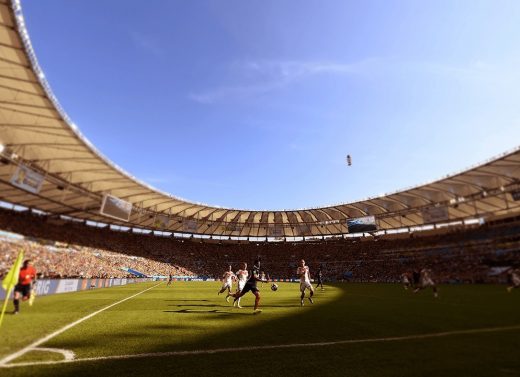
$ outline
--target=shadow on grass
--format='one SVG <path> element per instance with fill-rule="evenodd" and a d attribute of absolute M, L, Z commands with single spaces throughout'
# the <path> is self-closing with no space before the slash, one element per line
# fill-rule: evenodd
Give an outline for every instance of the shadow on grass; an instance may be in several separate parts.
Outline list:
<path fill-rule="evenodd" d="M 467 368 L 485 358 L 495 365 L 514 370 L 518 363 L 518 359 L 513 351 L 520 347 L 520 337 L 489 334 L 487 340 L 481 344 L 473 338 L 444 338 L 440 340 L 395 343 L 332 347 L 303 348 L 280 350 L 241 351 L 215 355 L 167 356 L 152 358 L 120 360 L 106 360 L 54 366 L 41 366 L 17 370 L 19 375 L 50 376 L 64 376 L 73 375 L 77 377 L 95 375 L 106 376 L 153 375 L 158 377 L 176 375 L 186 376 L 217 375 L 226 370 L 235 370 L 236 364 L 245 367 L 255 359 L 255 372 L 282 376 L 297 375 L 344 376 L 348 370 L 350 376 L 386 375 L 391 376 L 411 376 L 417 373 L 423 376 L 443 375 L 484 375 L 489 369 L 482 368 L 482 374 L 477 367 L 469 374 Z M 251 316 L 251 320 L 238 326 L 222 324 L 222 331 L 201 336 L 185 337 L 188 341 L 177 340 L 174 332 L 160 344 L 156 342 L 140 343 L 139 353 L 149 353 L 246 347 L 298 343 L 329 342 L 337 340 L 406 335 L 412 333 L 423 333 L 463 327 L 459 317 L 468 319 L 468 328 L 483 326 L 483 320 L 473 319 L 486 314 L 498 314 L 490 305 L 486 310 L 464 306 L 462 311 L 436 301 L 412 300 L 406 303 L 391 300 L 383 303 L 370 297 L 363 297 L 358 294 L 376 290 L 380 296 L 401 298 L 400 290 L 389 287 L 376 288 L 336 285 L 338 296 L 326 302 L 320 302 L 320 296 L 316 297 L 316 304 L 286 313 L 281 312 L 271 315 L 269 307 L 296 307 L 300 305 L 263 305 L 264 313 L 254 317 L 250 307 L 238 311 L 230 306 L 228 311 L 218 309 L 208 310 L 168 310 L 162 312 L 174 314 L 201 314 L 207 317 L 223 318 L 235 315 Z M 150 324 L 139 329 L 142 336 L 161 329 L 170 330 L 168 326 Z M 96 347 L 98 339 L 85 339 L 77 347 Z M 500 325 L 516 319 L 513 314 L 506 318 L 494 320 Z M 126 339 L 124 333 L 110 333 L 111 337 Z M 346 298 L 353 290 L 357 296 L 355 300 Z M 402 359 L 403 346 L 408 357 Z M 472 356 L 482 352 L 482 356 L 476 359 Z M 224 307 L 218 304 L 201 306 Z M 205 323 L 201 315 L 200 327 Z M 197 300 L 176 300 L 188 302 Z"/>
<path fill-rule="evenodd" d="M 163 301 L 172 302 L 209 302 L 209 300 L 205 299 L 195 299 L 191 300 L 185 299 L 168 299 Z"/>
<path fill-rule="evenodd" d="M 175 305 L 171 304 L 167 306 L 182 307 L 187 307 L 185 306 L 192 307 L 216 307 L 229 308 L 229 305 L 213 304 L 193 304 Z"/>

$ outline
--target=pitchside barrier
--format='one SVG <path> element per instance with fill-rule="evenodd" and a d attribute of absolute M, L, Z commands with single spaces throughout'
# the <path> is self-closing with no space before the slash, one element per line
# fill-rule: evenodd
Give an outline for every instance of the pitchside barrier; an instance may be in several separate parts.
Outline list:
<path fill-rule="evenodd" d="M 80 291 L 92 289 L 111 287 L 150 281 L 165 281 L 168 279 L 164 277 L 154 277 L 152 278 L 125 278 L 71 279 L 41 279 L 36 281 L 35 291 L 37 296 L 41 296 Z M 217 279 L 201 277 L 195 277 L 178 276 L 173 277 L 173 281 L 215 281 Z M 272 282 L 300 282 L 296 279 L 271 279 Z M 0 288 L 0 300 L 5 298 L 6 291 Z"/>
<path fill-rule="evenodd" d="M 209 282 L 220 281 L 212 278 L 198 277 L 182 277 L 174 276 L 172 280 L 175 281 L 211 281 Z M 282 279 L 274 278 L 269 281 L 272 282 L 298 282 L 301 280 L 297 279 Z M 168 278 L 161 276 L 162 277 L 157 277 L 157 280 L 168 280 Z M 314 279 L 311 279 L 311 282 L 314 282 Z"/>
<path fill-rule="evenodd" d="M 103 279 L 45 279 L 37 280 L 35 288 L 36 295 L 40 296 L 64 293 L 93 289 L 108 287 L 125 285 L 129 284 L 150 281 L 154 280 L 151 278 L 109 278 Z M 6 291 L 0 288 L 0 300 L 5 298 Z"/>

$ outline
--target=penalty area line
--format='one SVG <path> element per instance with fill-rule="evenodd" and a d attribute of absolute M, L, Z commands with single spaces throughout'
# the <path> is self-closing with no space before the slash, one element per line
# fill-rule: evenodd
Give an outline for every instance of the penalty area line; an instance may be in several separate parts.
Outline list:
<path fill-rule="evenodd" d="M 50 334 L 34 342 L 22 349 L 12 354 L 7 356 L 0 360 L 0 368 L 8 366 L 7 364 L 12 361 L 20 357 L 44 343 L 66 331 L 106 310 L 107 310 L 119 304 L 131 299 L 156 287 L 163 283 L 161 282 L 153 286 L 143 290 L 135 294 L 116 302 L 96 311 L 73 322 Z M 66 361 L 72 361 L 70 360 L 63 360 Z"/>
<path fill-rule="evenodd" d="M 212 354 L 246 351 L 251 351 L 281 349 L 312 347 L 318 347 L 351 344 L 370 343 L 377 343 L 437 338 L 461 335 L 467 335 L 500 332 L 514 330 L 520 330 L 520 325 L 515 326 L 483 328 L 477 329 L 459 330 L 444 332 L 421 334 L 397 337 L 372 338 L 362 339 L 354 339 L 325 342 L 303 343 L 239 347 L 202 350 L 161 352 L 136 354 L 105 356 L 73 359 L 71 360 L 43 361 L 16 363 L 0 365 L 0 368 L 11 368 L 29 366 L 51 365 L 95 361 L 134 359 L 158 357 L 178 356 Z"/>

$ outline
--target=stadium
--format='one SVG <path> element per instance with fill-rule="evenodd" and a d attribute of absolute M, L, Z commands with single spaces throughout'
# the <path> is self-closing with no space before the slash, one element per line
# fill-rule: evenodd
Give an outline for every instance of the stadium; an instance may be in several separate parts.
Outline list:
<path fill-rule="evenodd" d="M 39 272 L 33 290 L 37 297 L 32 307 L 22 301 L 20 315 L 8 315 L 14 309 L 9 295 L 7 313 L 0 328 L 0 375 L 5 376 L 220 375 L 228 371 L 271 375 L 376 376 L 519 376 L 520 306 L 519 272 L 520 260 L 520 146 L 464 170 L 399 191 L 335 205 L 289 210 L 257 210 L 221 207 L 185 200 L 150 186 L 104 156 L 80 131 L 59 103 L 41 69 L 31 43 L 19 0 L 0 0 L 0 277 L 6 277 L 21 249 Z M 241 310 L 217 293 L 228 265 L 235 271 L 245 262 L 252 268 L 249 276 L 265 272 L 259 280 L 261 315 L 251 294 L 244 296 Z M 300 299 L 301 278 L 316 286 L 318 269 L 325 283 L 315 290 L 313 304 L 307 293 Z M 310 269 L 310 276 L 296 275 L 302 259 Z M 274 282 L 279 290 L 269 289 Z"/>

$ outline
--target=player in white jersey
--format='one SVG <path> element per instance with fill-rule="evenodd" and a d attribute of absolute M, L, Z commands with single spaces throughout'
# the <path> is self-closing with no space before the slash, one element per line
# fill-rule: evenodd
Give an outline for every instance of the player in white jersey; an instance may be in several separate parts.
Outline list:
<path fill-rule="evenodd" d="M 247 270 L 247 263 L 245 263 L 245 262 L 241 264 L 241 269 L 235 273 L 238 281 L 237 286 L 236 294 L 241 292 L 243 289 L 247 281 L 248 281 L 249 273 Z M 235 302 L 234 300 L 233 306 L 237 306 L 238 308 L 242 308 L 240 305 L 241 296 Z M 230 296 L 231 296 L 231 293 L 228 293 L 226 297 L 226 301 L 228 301 Z"/>
<path fill-rule="evenodd" d="M 410 288 L 411 284 L 409 274 L 410 273 L 406 272 L 402 274 L 401 275 L 401 280 L 404 286 L 404 289 L 407 290 Z"/>
<path fill-rule="evenodd" d="M 417 293 L 420 290 L 424 289 L 431 286 L 434 294 L 435 299 L 436 298 L 438 297 L 438 293 L 436 285 L 433 281 L 431 277 L 431 270 L 426 268 L 423 268 L 420 272 L 420 277 L 418 287 L 417 285 L 413 293 Z"/>
<path fill-rule="evenodd" d="M 218 293 L 219 295 L 225 291 L 227 288 L 228 292 L 228 296 L 226 297 L 226 301 L 229 301 L 229 294 L 231 291 L 232 286 L 233 282 L 236 278 L 235 274 L 232 271 L 232 267 L 230 264 L 228 271 L 226 271 L 223 275 L 223 284 L 220 291 Z"/>
<path fill-rule="evenodd" d="M 508 276 L 508 284 L 507 291 L 510 292 L 515 288 L 520 288 L 520 268 L 512 268 L 507 271 Z"/>
<path fill-rule="evenodd" d="M 305 261 L 303 259 L 300 261 L 300 265 L 297 270 L 297 274 L 300 279 L 301 302 L 301 306 L 304 306 L 305 290 L 309 289 L 310 293 L 309 300 L 312 305 L 313 301 L 312 297 L 314 293 L 314 289 L 313 288 L 310 280 L 310 276 L 309 267 L 305 265 Z"/>
<path fill-rule="evenodd" d="M 246 294 L 251 291 L 255 296 L 254 313 L 257 314 L 261 312 L 259 308 L 260 298 L 260 292 L 257 286 L 257 281 L 264 282 L 268 282 L 260 279 L 260 257 L 254 263 L 250 274 L 247 281 L 242 290 L 231 295 L 234 299 L 236 301 Z"/>

